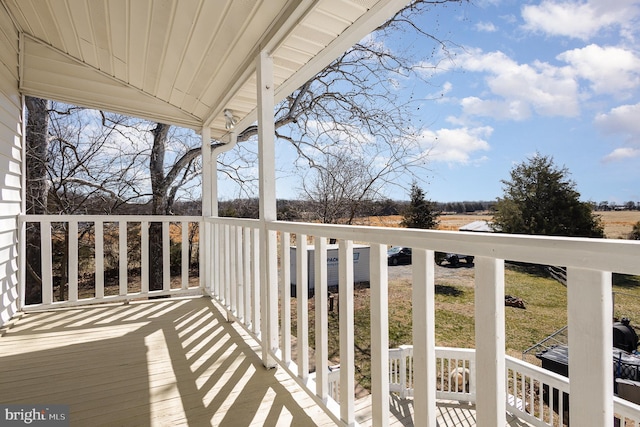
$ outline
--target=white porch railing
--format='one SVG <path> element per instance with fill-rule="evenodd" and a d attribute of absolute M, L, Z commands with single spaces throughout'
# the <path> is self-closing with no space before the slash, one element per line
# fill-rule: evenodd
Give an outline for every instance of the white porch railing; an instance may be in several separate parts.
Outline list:
<path fill-rule="evenodd" d="M 438 399 L 463 401 L 468 402 L 475 402 L 476 387 L 475 382 L 475 351 L 471 349 L 436 347 L 435 351 L 436 359 L 436 395 Z M 389 351 L 390 376 L 389 380 L 391 392 L 397 392 L 401 398 L 413 397 L 414 386 L 413 355 L 413 345 L 404 345 Z"/>
<path fill-rule="evenodd" d="M 218 218 L 206 218 L 204 227 L 211 233 L 213 274 L 206 287 L 214 298 L 222 302 L 232 316 L 247 327 L 262 344 L 265 365 L 278 363 L 341 424 L 355 425 L 354 393 L 343 391 L 354 389 L 353 243 L 368 244 L 371 248 L 371 277 L 372 349 L 372 403 L 374 425 L 386 425 L 389 417 L 388 392 L 398 386 L 400 380 L 393 377 L 387 345 L 386 245 L 401 245 L 413 248 L 413 267 L 414 359 L 423 361 L 412 366 L 414 377 L 412 391 L 416 410 L 414 424 L 427 426 L 435 424 L 435 404 L 437 397 L 475 400 L 478 426 L 491 426 L 503 423 L 508 409 L 532 420 L 537 416 L 531 403 L 512 393 L 512 388 L 522 390 L 522 376 L 530 372 L 514 364 L 504 353 L 504 260 L 567 266 L 568 270 L 568 315 L 572 349 L 570 364 L 575 384 L 571 397 L 580 411 L 572 413 L 572 423 L 587 419 L 589 424 L 607 425 L 613 422 L 614 406 L 611 364 L 611 271 L 640 275 L 640 243 L 627 241 L 543 237 L 329 225 Z M 436 372 L 448 363 L 437 359 L 433 331 L 434 251 L 465 253 L 475 256 L 476 298 L 476 324 L 484 324 L 476 330 L 476 375 L 469 375 L 469 392 L 460 393 L 435 385 Z M 309 374 L 310 357 L 315 357 L 315 366 L 326 366 L 328 358 L 326 245 L 329 237 L 339 241 L 340 391 L 337 403 L 331 396 L 327 369 L 317 369 L 314 376 Z M 309 273 L 315 276 L 315 342 L 309 342 L 310 321 L 307 310 Z M 291 262 L 296 264 L 297 331 L 292 334 L 290 304 Z M 632 406 L 615 399 L 615 410 L 637 420 L 640 413 Z M 306 247 L 313 245 L 315 270 L 310 273 Z M 470 360 L 467 355 L 449 354 L 443 360 Z M 298 355 L 292 359 L 291 343 L 295 334 Z M 293 239 L 297 248 L 295 261 L 289 258 Z M 545 379 L 552 388 L 563 390 L 560 383 Z M 450 380 L 441 373 L 440 381 Z M 309 356 L 311 346 L 315 355 Z"/>
<path fill-rule="evenodd" d="M 135 216 L 115 216 L 97 215 L 75 216 L 30 215 L 21 217 L 23 242 L 27 241 L 26 228 L 36 224 L 40 234 L 41 289 L 38 303 L 30 303 L 24 300 L 26 279 L 21 281 L 21 293 L 23 309 L 27 310 L 119 301 L 156 296 L 202 294 L 203 283 L 196 276 L 197 286 L 191 285 L 189 269 L 191 262 L 188 257 L 201 241 L 201 217 Z M 161 289 L 149 290 L 149 227 L 150 223 L 161 223 L 163 276 Z M 105 272 L 118 271 L 118 289 L 110 290 L 105 287 Z M 179 265 L 181 278 L 178 284 L 171 284 L 170 265 Z M 139 271 L 139 276 L 135 279 L 139 284 L 131 290 L 129 285 L 133 280 L 129 272 L 132 267 Z M 91 289 L 83 289 L 79 284 L 79 278 L 89 278 L 92 283 Z M 172 258 L 171 244 L 179 246 L 180 259 Z M 23 271 L 26 277 L 29 273 L 23 256 Z M 62 277 L 66 278 L 65 283 L 58 283 Z M 54 272 L 54 265 L 58 271 Z"/>
<path fill-rule="evenodd" d="M 636 421 L 640 418 L 639 407 L 613 398 L 611 295 L 611 272 L 640 275 L 640 243 L 630 241 L 523 236 L 371 227 L 361 227 L 224 218 L 159 217 L 60 217 L 30 216 L 21 218 L 23 222 L 40 222 L 42 230 L 44 283 L 51 283 L 50 257 L 51 223 L 66 222 L 72 235 L 81 223 L 94 222 L 97 231 L 111 224 L 140 223 L 144 232 L 147 222 L 162 221 L 164 234 L 173 222 L 199 224 L 201 288 L 163 286 L 162 294 L 208 293 L 225 307 L 229 317 L 245 327 L 262 346 L 262 357 L 266 366 L 280 365 L 341 425 L 355 425 L 354 392 L 344 392 L 355 388 L 353 286 L 353 244 L 362 243 L 370 246 L 371 332 L 372 339 L 371 360 L 373 425 L 387 425 L 389 418 L 388 393 L 399 382 L 389 383 L 391 373 L 388 343 L 388 311 L 386 249 L 389 244 L 413 247 L 413 356 L 411 364 L 415 425 L 435 426 L 435 405 L 438 398 L 475 399 L 477 426 L 494 426 L 504 423 L 507 410 L 515 411 L 526 420 L 535 418 L 538 401 L 524 400 L 517 390 L 527 390 L 536 371 L 521 367 L 504 354 L 504 260 L 566 266 L 568 271 L 568 318 L 570 342 L 571 422 L 580 425 L 612 425 L 614 411 Z M 469 355 L 454 353 L 436 356 L 434 325 L 434 251 L 461 253 L 475 255 L 475 307 L 476 331 L 475 370 Z M 309 374 L 312 358 L 316 367 L 329 364 L 327 314 L 327 241 L 330 237 L 339 241 L 339 330 L 340 393 L 334 401 L 328 369 L 316 369 L 315 375 Z M 84 301 L 76 298 L 71 271 L 68 301 L 54 302 L 51 284 L 43 286 L 43 301 L 40 307 L 116 300 L 152 295 L 143 285 L 140 292 L 130 293 L 126 288 L 126 273 L 119 276 L 120 283 L 118 295 L 102 295 L 97 274 L 95 295 Z M 455 392 L 435 383 L 438 373 L 446 364 L 470 370 L 468 392 Z M 315 286 L 314 342 L 309 341 L 311 326 L 307 308 L 309 274 L 313 274 Z M 297 316 L 291 319 L 290 291 L 292 260 L 296 266 Z M 541 380 L 538 390 L 546 384 L 561 391 L 567 390 L 563 382 L 550 376 Z M 315 269 L 310 273 L 306 248 L 313 244 Z M 105 268 L 98 262 L 101 232 L 96 232 L 96 272 Z M 295 261 L 290 259 L 291 242 L 295 239 L 297 249 Z M 441 370 L 439 376 L 450 388 L 451 382 Z M 75 249 L 72 242 L 68 253 L 73 259 Z M 295 335 L 296 358 L 291 355 Z M 297 330 L 292 334 L 292 319 L 297 323 Z M 165 266 L 168 249 L 164 248 Z M 121 273 L 127 269 L 120 264 Z"/>
<path fill-rule="evenodd" d="M 569 382 L 568 378 L 510 356 L 506 356 L 507 399 L 506 403 L 508 412 L 533 426 L 546 427 L 568 425 L 568 412 Z M 446 348 L 436 347 L 436 357 L 438 362 L 436 395 L 440 399 L 475 402 L 475 379 L 476 375 L 475 350 L 471 349 Z M 398 393 L 401 398 L 411 397 L 413 393 L 413 346 L 405 345 L 398 348 L 389 350 L 390 374 L 390 391 Z M 623 399 L 613 396 L 615 418 L 619 426 L 640 426 L 640 406 Z M 450 374 L 456 370 L 464 372 L 462 376 Z M 460 386 L 467 385 L 466 389 Z"/>

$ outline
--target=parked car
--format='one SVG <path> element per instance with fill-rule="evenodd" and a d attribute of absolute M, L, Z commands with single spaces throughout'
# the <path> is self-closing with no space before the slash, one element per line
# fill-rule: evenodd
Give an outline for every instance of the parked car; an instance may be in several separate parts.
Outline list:
<path fill-rule="evenodd" d="M 395 246 L 388 249 L 387 253 L 388 257 L 388 265 L 392 265 L 411 264 L 412 260 L 412 252 L 411 248 L 405 247 Z"/>
<path fill-rule="evenodd" d="M 453 266 L 458 266 L 461 260 L 465 260 L 468 265 L 472 264 L 474 260 L 474 256 L 452 253 L 436 252 L 436 256 L 435 260 L 438 265 L 442 265 L 445 261 Z"/>

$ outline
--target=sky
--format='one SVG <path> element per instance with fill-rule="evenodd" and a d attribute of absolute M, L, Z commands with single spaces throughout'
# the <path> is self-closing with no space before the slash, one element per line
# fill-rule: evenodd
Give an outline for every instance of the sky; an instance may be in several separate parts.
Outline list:
<path fill-rule="evenodd" d="M 511 169 L 537 154 L 551 157 L 557 167 L 566 169 L 583 201 L 623 204 L 629 201 L 640 203 L 640 0 L 473 0 L 453 5 L 437 6 L 414 23 L 426 32 L 448 41 L 449 53 L 433 52 L 433 45 L 411 32 L 402 32 L 379 41 L 392 51 L 415 54 L 415 66 L 422 70 L 419 78 L 398 79 L 392 82 L 399 92 L 421 100 L 416 108 L 420 148 L 429 153 L 426 171 L 419 173 L 420 185 L 429 200 L 440 202 L 473 201 L 491 201 L 504 195 L 504 180 L 509 180 Z M 275 189 L 279 199 L 301 198 L 300 176 L 280 171 Z M 400 185 L 387 189 L 386 196 L 394 200 L 409 200 L 411 177 Z M 226 199 L 239 197 L 228 177 L 220 176 L 220 197 Z M 295 151 L 277 150 L 280 168 L 295 163 Z"/>
<path fill-rule="evenodd" d="M 583 201 L 622 203 L 629 201 L 640 202 L 640 1 L 624 0 L 545 0 L 541 1 L 475 0 L 469 4 L 438 9 L 437 13 L 424 15 L 417 24 L 424 29 L 436 28 L 437 34 L 455 43 L 451 58 L 437 58 L 437 68 L 424 77 L 431 85 L 424 85 L 423 121 L 430 125 L 420 133 L 425 146 L 430 146 L 428 185 L 424 188 L 429 199 L 436 201 L 493 200 L 503 195 L 503 180 L 508 180 L 511 168 L 536 154 L 551 156 L 557 166 L 567 168 Z M 413 42 L 401 38 L 387 41 L 391 48 Z"/>

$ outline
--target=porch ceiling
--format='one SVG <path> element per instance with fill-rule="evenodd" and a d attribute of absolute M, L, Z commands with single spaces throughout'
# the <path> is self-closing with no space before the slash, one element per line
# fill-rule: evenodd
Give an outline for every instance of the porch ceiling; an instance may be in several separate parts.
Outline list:
<path fill-rule="evenodd" d="M 255 120 L 256 97 L 255 58 L 262 48 L 273 55 L 276 102 L 283 99 L 349 47 L 370 32 L 406 4 L 408 0 L 116 0 L 0 0 L 12 17 L 21 34 L 20 59 L 20 89 L 26 94 L 135 116 L 196 129 L 209 125 L 213 137 L 220 139 L 227 133 L 224 126 L 223 110 L 229 108 L 247 125 Z"/>

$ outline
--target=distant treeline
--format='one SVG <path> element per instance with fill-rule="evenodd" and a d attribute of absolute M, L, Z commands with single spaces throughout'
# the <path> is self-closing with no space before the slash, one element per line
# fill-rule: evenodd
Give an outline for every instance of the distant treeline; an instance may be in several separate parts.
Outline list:
<path fill-rule="evenodd" d="M 317 219 L 315 206 L 309 202 L 298 200 L 277 200 L 278 219 L 292 221 L 312 221 Z M 398 201 L 387 199 L 386 200 L 361 202 L 358 207 L 357 217 L 379 216 L 402 215 L 409 205 L 409 201 Z M 259 210 L 259 203 L 258 198 L 252 199 L 240 199 L 219 202 L 219 216 L 254 218 L 258 218 Z M 435 203 L 436 210 L 442 213 L 470 213 L 482 211 L 489 211 L 495 202 L 491 201 L 464 201 L 460 202 Z"/>
<path fill-rule="evenodd" d="M 279 220 L 298 221 L 313 221 L 317 219 L 317 206 L 308 201 L 298 200 L 282 200 L 277 200 L 277 214 Z M 399 201 L 388 199 L 376 201 L 365 201 L 358 204 L 356 217 L 402 215 L 409 205 L 409 201 Z M 259 218 L 259 201 L 257 197 L 249 199 L 238 199 L 219 202 L 219 215 L 228 217 Z M 459 202 L 434 202 L 436 210 L 442 214 L 458 214 L 484 212 L 490 212 L 496 201 L 461 201 Z M 98 200 L 94 204 L 86 203 L 82 212 L 74 212 L 78 214 L 151 214 L 151 208 L 146 204 L 123 204 L 113 211 L 105 212 L 100 208 L 105 205 Z M 595 203 L 591 202 L 594 211 L 609 211 L 640 210 L 640 202 L 628 202 L 621 204 L 606 202 Z M 175 202 L 172 214 L 177 215 L 201 215 L 201 202 L 196 200 L 187 202 Z"/>

